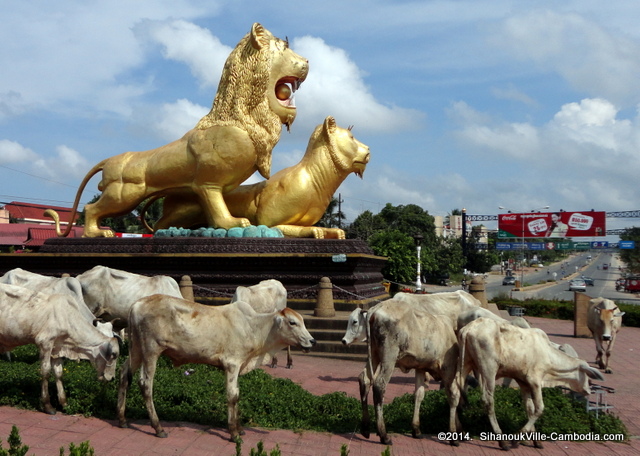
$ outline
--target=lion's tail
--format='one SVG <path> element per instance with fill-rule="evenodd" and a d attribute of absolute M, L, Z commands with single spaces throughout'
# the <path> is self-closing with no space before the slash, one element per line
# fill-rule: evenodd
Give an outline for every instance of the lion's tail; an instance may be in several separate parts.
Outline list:
<path fill-rule="evenodd" d="M 148 232 L 152 233 L 156 232 L 155 231 L 148 223 L 145 216 L 146 212 L 150 205 L 154 203 L 158 199 L 163 197 L 163 195 L 159 194 L 158 194 L 154 196 L 150 198 L 149 198 L 143 207 L 140 212 L 140 216 L 141 222 L 143 226 Z"/>
<path fill-rule="evenodd" d="M 77 214 L 77 210 L 81 196 L 88 182 L 92 177 L 103 169 L 106 160 L 103 160 L 92 168 L 82 181 L 76 194 L 75 200 L 71 212 L 71 220 L 68 224 L 66 229 L 63 233 L 60 228 L 60 221 L 59 216 L 56 211 L 49 209 L 45 210 L 44 215 L 50 217 L 54 220 L 56 233 L 60 237 L 66 237 L 70 232 L 74 224 L 73 220 Z"/>

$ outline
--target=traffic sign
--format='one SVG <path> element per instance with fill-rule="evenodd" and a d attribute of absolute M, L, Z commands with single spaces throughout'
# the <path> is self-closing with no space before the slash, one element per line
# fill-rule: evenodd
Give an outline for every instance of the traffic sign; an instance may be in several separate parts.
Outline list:
<path fill-rule="evenodd" d="M 621 249 L 634 249 L 635 247 L 635 241 L 619 241 L 618 246 Z"/>

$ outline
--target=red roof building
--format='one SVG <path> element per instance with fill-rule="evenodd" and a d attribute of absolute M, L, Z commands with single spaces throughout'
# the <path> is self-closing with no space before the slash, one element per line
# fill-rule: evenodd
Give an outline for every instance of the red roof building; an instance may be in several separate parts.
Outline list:
<path fill-rule="evenodd" d="M 44 205 L 14 201 L 4 205 L 3 209 L 7 210 L 12 218 L 17 220 L 20 223 L 43 223 L 52 224 L 52 219 L 44 214 L 45 209 L 52 209 L 59 214 L 61 224 L 68 224 L 71 220 L 71 216 L 72 212 L 70 208 Z M 74 216 L 74 222 L 79 216 L 79 212 Z"/>
<path fill-rule="evenodd" d="M 0 207 L 0 250 L 6 250 L 12 247 L 19 249 L 27 248 L 36 250 L 43 245 L 46 239 L 57 237 L 52 218 L 43 215 L 46 209 L 53 209 L 59 214 L 61 225 L 67 225 L 71 220 L 72 210 L 69 208 L 20 202 L 15 201 Z M 83 227 L 74 226 L 67 237 L 81 237 L 83 233 Z M 18 222 L 9 224 L 10 220 Z M 80 214 L 76 214 L 76 219 Z"/>

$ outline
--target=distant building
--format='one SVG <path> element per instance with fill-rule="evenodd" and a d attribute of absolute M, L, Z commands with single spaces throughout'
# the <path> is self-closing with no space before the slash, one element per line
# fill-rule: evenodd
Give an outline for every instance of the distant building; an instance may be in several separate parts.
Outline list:
<path fill-rule="evenodd" d="M 57 237 L 52 219 L 43 215 L 45 209 L 53 209 L 59 214 L 62 227 L 68 225 L 71 220 L 72 210 L 68 208 L 13 201 L 0 207 L 0 251 L 38 250 L 44 243 L 46 239 Z M 83 233 L 83 228 L 74 226 L 69 234 L 69 237 L 81 237 Z M 74 220 L 78 218 L 78 213 Z"/>

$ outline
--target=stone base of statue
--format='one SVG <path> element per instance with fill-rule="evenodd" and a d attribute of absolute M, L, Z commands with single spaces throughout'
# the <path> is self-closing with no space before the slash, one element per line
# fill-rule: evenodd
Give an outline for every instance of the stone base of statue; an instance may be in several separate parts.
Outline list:
<path fill-rule="evenodd" d="M 17 267 L 37 273 L 60 276 L 63 272 L 75 276 L 97 265 L 101 265 L 145 275 L 168 275 L 179 281 L 186 275 L 191 278 L 195 299 L 200 302 L 227 303 L 239 285 L 249 286 L 266 279 L 279 279 L 287 289 L 290 300 L 315 300 L 318 294 L 318 285 L 322 277 L 328 277 L 333 285 L 333 296 L 336 301 L 347 301 L 351 304 L 363 304 L 388 296 L 383 285 L 382 269 L 387 259 L 375 255 L 364 241 L 350 240 L 280 238 L 209 238 L 189 237 L 155 238 L 56 238 L 47 240 L 39 253 L 0 254 L 0 274 Z"/>

